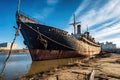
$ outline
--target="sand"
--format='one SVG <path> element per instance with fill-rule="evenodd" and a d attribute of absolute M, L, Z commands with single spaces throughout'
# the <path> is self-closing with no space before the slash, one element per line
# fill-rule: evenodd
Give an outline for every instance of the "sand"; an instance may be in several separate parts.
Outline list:
<path fill-rule="evenodd" d="M 28 76 L 24 76 L 18 80 L 86 80 L 91 77 L 90 76 L 91 72 L 94 71 L 94 76 L 93 74 L 94 80 L 120 80 L 120 54 L 107 53 L 103 55 L 97 55 L 96 57 L 83 59 L 84 60 L 79 60 L 73 63 L 70 63 L 66 65 L 62 66 L 60 66 L 51 70 L 45 72 L 41 72 L 33 75 Z"/>

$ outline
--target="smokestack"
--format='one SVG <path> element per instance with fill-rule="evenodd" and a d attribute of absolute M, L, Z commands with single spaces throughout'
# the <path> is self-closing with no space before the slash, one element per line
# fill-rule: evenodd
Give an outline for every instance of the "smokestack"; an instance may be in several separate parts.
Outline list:
<path fill-rule="evenodd" d="M 77 25 L 77 34 L 81 35 L 81 25 Z"/>

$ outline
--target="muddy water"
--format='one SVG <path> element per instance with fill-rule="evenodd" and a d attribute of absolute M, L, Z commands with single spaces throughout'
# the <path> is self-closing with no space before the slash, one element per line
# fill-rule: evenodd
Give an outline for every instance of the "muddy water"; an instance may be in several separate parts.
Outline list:
<path fill-rule="evenodd" d="M 34 74 L 39 72 L 46 71 L 50 69 L 54 68 L 61 65 L 65 65 L 69 63 L 71 63 L 79 59 L 77 58 L 68 58 L 66 59 L 59 59 L 53 60 L 39 61 L 33 61 L 31 65 L 30 69 L 27 74 L 28 75 Z"/>
<path fill-rule="evenodd" d="M 15 80 L 24 75 L 30 75 L 40 72 L 45 71 L 58 66 L 60 65 L 64 65 L 75 61 L 79 59 L 80 58 L 74 58 L 60 59 L 54 60 L 38 61 L 33 61 L 32 63 L 31 57 L 29 53 L 14 53 L 16 54 L 12 54 L 6 66 L 3 74 L 2 77 L 4 80 Z M 4 53 L 0 53 L 0 73 L 2 70 L 2 66 L 4 62 L 6 57 L 7 57 L 7 54 Z"/>

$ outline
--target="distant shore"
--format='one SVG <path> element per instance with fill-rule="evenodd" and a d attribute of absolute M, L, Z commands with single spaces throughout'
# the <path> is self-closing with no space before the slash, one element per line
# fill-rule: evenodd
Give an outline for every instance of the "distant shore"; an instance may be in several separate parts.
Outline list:
<path fill-rule="evenodd" d="M 28 53 L 30 51 L 27 49 L 18 49 L 16 50 L 12 50 L 12 53 Z M 0 53 L 9 53 L 10 50 L 2 50 L 4 49 L 0 50 Z"/>
<path fill-rule="evenodd" d="M 20 78 L 19 80 L 86 80 L 87 77 L 87 80 L 90 76 L 92 71 L 94 70 L 94 73 L 93 77 L 98 80 L 110 80 L 108 79 L 113 80 L 120 80 L 120 54 L 106 53 L 107 54 L 98 55 L 95 57 L 87 59 L 81 60 L 81 59 L 75 62 L 67 64 L 68 65 L 59 66 L 50 70 L 43 72 L 38 73 L 31 75 L 27 75 Z"/>

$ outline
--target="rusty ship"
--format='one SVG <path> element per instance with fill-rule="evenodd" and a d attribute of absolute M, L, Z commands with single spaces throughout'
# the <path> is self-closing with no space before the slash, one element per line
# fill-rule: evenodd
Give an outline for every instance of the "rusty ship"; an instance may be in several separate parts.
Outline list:
<path fill-rule="evenodd" d="M 88 31 L 87 31 L 84 33 L 81 32 L 81 25 L 80 23 L 75 21 L 75 15 L 74 17 L 74 21 L 71 25 L 75 26 L 74 27 L 74 34 L 70 34 L 66 31 L 50 26 L 40 23 L 32 18 L 27 16 L 19 11 L 20 10 L 17 10 L 16 15 L 16 22 L 18 26 L 19 27 L 21 32 L 24 39 L 24 42 L 27 46 L 31 55 L 33 61 L 43 60 L 58 59 L 63 58 L 67 58 L 83 56 L 91 56 L 97 54 L 99 54 L 101 50 L 100 45 L 99 43 L 95 41 L 95 39 L 91 37 Z M 77 32 L 76 30 L 77 27 Z"/>

